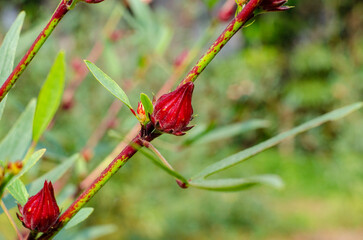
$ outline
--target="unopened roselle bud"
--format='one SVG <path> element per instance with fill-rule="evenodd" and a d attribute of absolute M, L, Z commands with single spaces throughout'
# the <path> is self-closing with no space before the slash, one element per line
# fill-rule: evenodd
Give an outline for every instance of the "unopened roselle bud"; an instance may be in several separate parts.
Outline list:
<path fill-rule="evenodd" d="M 18 206 L 20 214 L 17 214 L 17 216 L 24 226 L 29 229 L 36 232 L 47 232 L 51 227 L 55 225 L 59 217 L 60 211 L 55 198 L 52 183 L 45 181 L 43 188 L 35 195 L 29 198 L 27 202 L 23 207 L 19 205 Z"/>
<path fill-rule="evenodd" d="M 235 0 L 227 0 L 221 8 L 218 13 L 218 18 L 221 22 L 225 22 L 230 20 L 235 13 L 236 9 L 236 4 Z"/>
<path fill-rule="evenodd" d="M 290 6 L 282 6 L 288 1 L 286 0 L 262 0 L 260 4 L 260 8 L 261 8 L 266 11 L 282 11 L 287 10 L 291 8 Z"/>
<path fill-rule="evenodd" d="M 176 135 L 184 135 L 184 132 L 192 128 L 193 127 L 187 127 L 192 118 L 193 110 L 191 103 L 194 86 L 193 82 L 188 82 L 178 87 L 176 90 L 175 90 L 167 94 L 162 95 L 156 102 L 154 105 L 154 110 L 151 116 L 151 121 L 155 128 L 159 131 Z"/>
<path fill-rule="evenodd" d="M 17 161 L 15 162 L 9 162 L 7 166 L 7 169 L 9 173 L 13 175 L 17 175 L 22 169 L 23 167 L 23 163 L 21 161 Z"/>
<path fill-rule="evenodd" d="M 137 110 L 138 118 L 140 122 L 141 123 L 143 124 L 147 122 L 147 118 L 145 110 L 143 105 L 140 101 L 138 104 Z"/>

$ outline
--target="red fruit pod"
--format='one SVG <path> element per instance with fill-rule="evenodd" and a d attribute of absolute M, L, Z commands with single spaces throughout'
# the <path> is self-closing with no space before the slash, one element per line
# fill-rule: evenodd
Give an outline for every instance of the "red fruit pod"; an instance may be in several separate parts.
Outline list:
<path fill-rule="evenodd" d="M 176 90 L 175 90 L 167 94 L 162 95 L 156 102 L 154 105 L 154 110 L 151 116 L 151 121 L 155 128 L 161 132 L 173 134 L 178 136 L 180 135 L 184 135 L 186 131 L 193 127 L 187 127 L 192 118 L 193 110 L 191 103 L 194 86 L 193 82 L 188 82 L 178 87 Z"/>
<path fill-rule="evenodd" d="M 35 195 L 29 198 L 27 202 L 23 207 L 19 205 L 18 206 L 20 214 L 17 213 L 17 216 L 24 226 L 25 227 L 33 231 L 40 232 L 47 232 L 51 227 L 55 225 L 59 217 L 60 211 L 55 198 L 52 183 L 45 181 L 43 188 Z"/>

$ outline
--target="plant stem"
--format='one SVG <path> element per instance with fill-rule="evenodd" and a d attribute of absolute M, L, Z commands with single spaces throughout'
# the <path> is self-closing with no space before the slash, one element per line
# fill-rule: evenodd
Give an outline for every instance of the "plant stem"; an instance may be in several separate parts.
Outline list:
<path fill-rule="evenodd" d="M 42 46 L 59 22 L 68 11 L 68 6 L 66 0 L 61 0 L 58 6 L 46 26 L 38 36 L 24 56 L 20 61 L 13 71 L 1 87 L 0 90 L 0 103 L 2 100 L 10 90 L 16 81 L 23 72 Z"/>
<path fill-rule="evenodd" d="M 220 51 L 223 47 L 241 27 L 249 20 L 254 16 L 253 11 L 258 7 L 261 0 L 250 0 L 241 11 L 226 28 L 223 32 L 215 41 L 203 56 L 199 60 L 196 64 L 190 71 L 186 77 L 184 78 L 180 84 L 181 85 L 186 83 L 192 81 L 194 82 L 199 75 Z"/>
<path fill-rule="evenodd" d="M 0 205 L 4 212 L 8 218 L 12 226 L 16 232 L 19 240 L 22 240 L 23 238 L 15 223 L 7 209 L 3 201 L 1 199 L 0 201 Z"/>
<path fill-rule="evenodd" d="M 122 151 L 103 171 L 99 177 L 83 192 L 59 218 L 59 222 L 51 231 L 47 233 L 42 235 L 39 239 L 46 240 L 44 239 L 49 239 L 68 223 L 73 216 L 97 193 L 106 183 L 137 151 L 136 146 L 142 147 L 144 140 L 149 142 L 161 135 L 156 133 L 152 133 L 143 138 L 142 138 L 140 132 Z M 149 127 L 153 128 L 150 123 Z"/>
<path fill-rule="evenodd" d="M 151 143 L 146 141 L 142 141 L 143 145 L 147 148 L 148 148 L 154 152 L 164 164 L 164 165 L 168 167 L 169 169 L 174 170 L 172 166 L 170 164 L 164 157 Z"/>

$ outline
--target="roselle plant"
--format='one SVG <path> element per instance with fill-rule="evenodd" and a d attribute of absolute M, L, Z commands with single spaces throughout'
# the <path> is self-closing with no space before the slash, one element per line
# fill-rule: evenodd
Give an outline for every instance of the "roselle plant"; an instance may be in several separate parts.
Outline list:
<path fill-rule="evenodd" d="M 130 142 L 119 151 L 117 156 L 95 176 L 91 173 L 85 177 L 87 184 L 79 184 L 80 192 L 67 208 L 59 210 L 52 183 L 64 186 L 64 175 L 72 166 L 81 162 L 78 154 L 72 156 L 47 173 L 26 185 L 20 178 L 25 174 L 43 157 L 47 149 L 39 149 L 38 143 L 52 121 L 61 102 L 65 80 L 65 55 L 62 51 L 58 54 L 38 96 L 37 100 L 31 100 L 22 114 L 0 143 L 0 194 L 2 211 L 9 216 L 9 220 L 18 234 L 19 240 L 23 237 L 7 210 L 18 205 L 19 210 L 18 217 L 24 226 L 30 230 L 26 234 L 26 239 L 50 239 L 56 236 L 60 238 L 72 227 L 83 221 L 92 213 L 93 209 L 84 207 L 122 166 L 139 151 L 159 167 L 174 178 L 181 188 L 194 188 L 217 191 L 238 191 L 262 184 L 278 187 L 284 185 L 277 175 L 263 175 L 240 178 L 229 178 L 209 179 L 208 177 L 232 167 L 281 142 L 286 139 L 330 121 L 337 120 L 362 107 L 360 102 L 332 111 L 273 137 L 254 146 L 229 156 L 208 166 L 192 177 L 186 177 L 177 171 L 151 142 L 162 135 L 169 134 L 179 137 L 192 132 L 194 113 L 192 100 L 200 96 L 192 96 L 194 89 L 199 85 L 194 83 L 200 74 L 227 43 L 242 27 L 250 25 L 260 13 L 289 10 L 290 6 L 286 6 L 286 0 L 245 0 L 236 2 L 235 16 L 223 16 L 223 20 L 232 17 L 231 21 L 224 30 L 174 90 L 152 98 L 143 93 L 140 94 L 140 100 L 137 104 L 130 101 L 125 91 L 103 71 L 90 61 L 85 60 L 85 64 L 94 77 L 129 110 L 131 114 L 138 120 L 137 131 Z M 0 118 L 2 117 L 7 95 L 17 80 L 22 81 L 20 76 L 55 28 L 70 10 L 77 11 L 76 4 L 81 1 L 71 0 L 61 0 L 51 19 L 16 67 L 12 70 L 21 27 L 24 20 L 25 14 L 21 12 L 2 42 L 0 53 Z M 252 130 L 266 126 L 264 121 L 245 122 L 238 131 Z M 85 3 L 99 3 L 103 0 L 84 0 Z M 132 0 L 130 4 L 140 4 L 139 0 Z M 82 157 L 86 159 L 86 153 L 82 151 Z M 136 110 L 131 106 L 137 106 Z"/>

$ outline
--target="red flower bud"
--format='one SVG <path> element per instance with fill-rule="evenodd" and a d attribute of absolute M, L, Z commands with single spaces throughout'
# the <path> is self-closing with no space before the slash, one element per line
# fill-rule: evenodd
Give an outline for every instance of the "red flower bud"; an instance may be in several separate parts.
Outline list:
<path fill-rule="evenodd" d="M 8 163 L 7 168 L 7 169 L 12 175 L 16 175 L 21 171 L 23 167 L 23 163 L 20 161 L 15 161 L 17 162 L 12 162 Z"/>
<path fill-rule="evenodd" d="M 60 212 L 60 211 L 55 198 L 52 183 L 45 181 L 43 188 L 35 195 L 29 198 L 26 204 L 22 208 L 19 204 L 18 206 L 20 214 L 17 214 L 17 216 L 24 226 L 25 227 L 33 231 L 42 232 L 46 232 L 57 222 Z"/>
<path fill-rule="evenodd" d="M 174 62 L 174 66 L 177 67 L 178 67 L 185 63 L 186 60 L 189 54 L 189 51 L 185 50 L 183 50 L 176 58 Z"/>
<path fill-rule="evenodd" d="M 262 0 L 260 4 L 260 6 L 263 10 L 268 11 L 282 11 L 287 10 L 291 8 L 290 6 L 282 6 L 288 1 L 286 0 Z"/>
<path fill-rule="evenodd" d="M 139 120 L 141 123 L 145 123 L 147 120 L 147 118 L 145 110 L 143 105 L 142 102 L 139 102 L 138 105 L 137 112 Z"/>
<path fill-rule="evenodd" d="M 167 133 L 178 135 L 185 135 L 184 131 L 186 131 L 192 128 L 187 126 L 192 119 L 193 109 L 191 103 L 194 86 L 193 82 L 187 82 L 173 91 L 167 94 L 162 95 L 156 102 L 154 105 L 154 111 L 151 116 L 151 121 L 157 130 Z"/>

